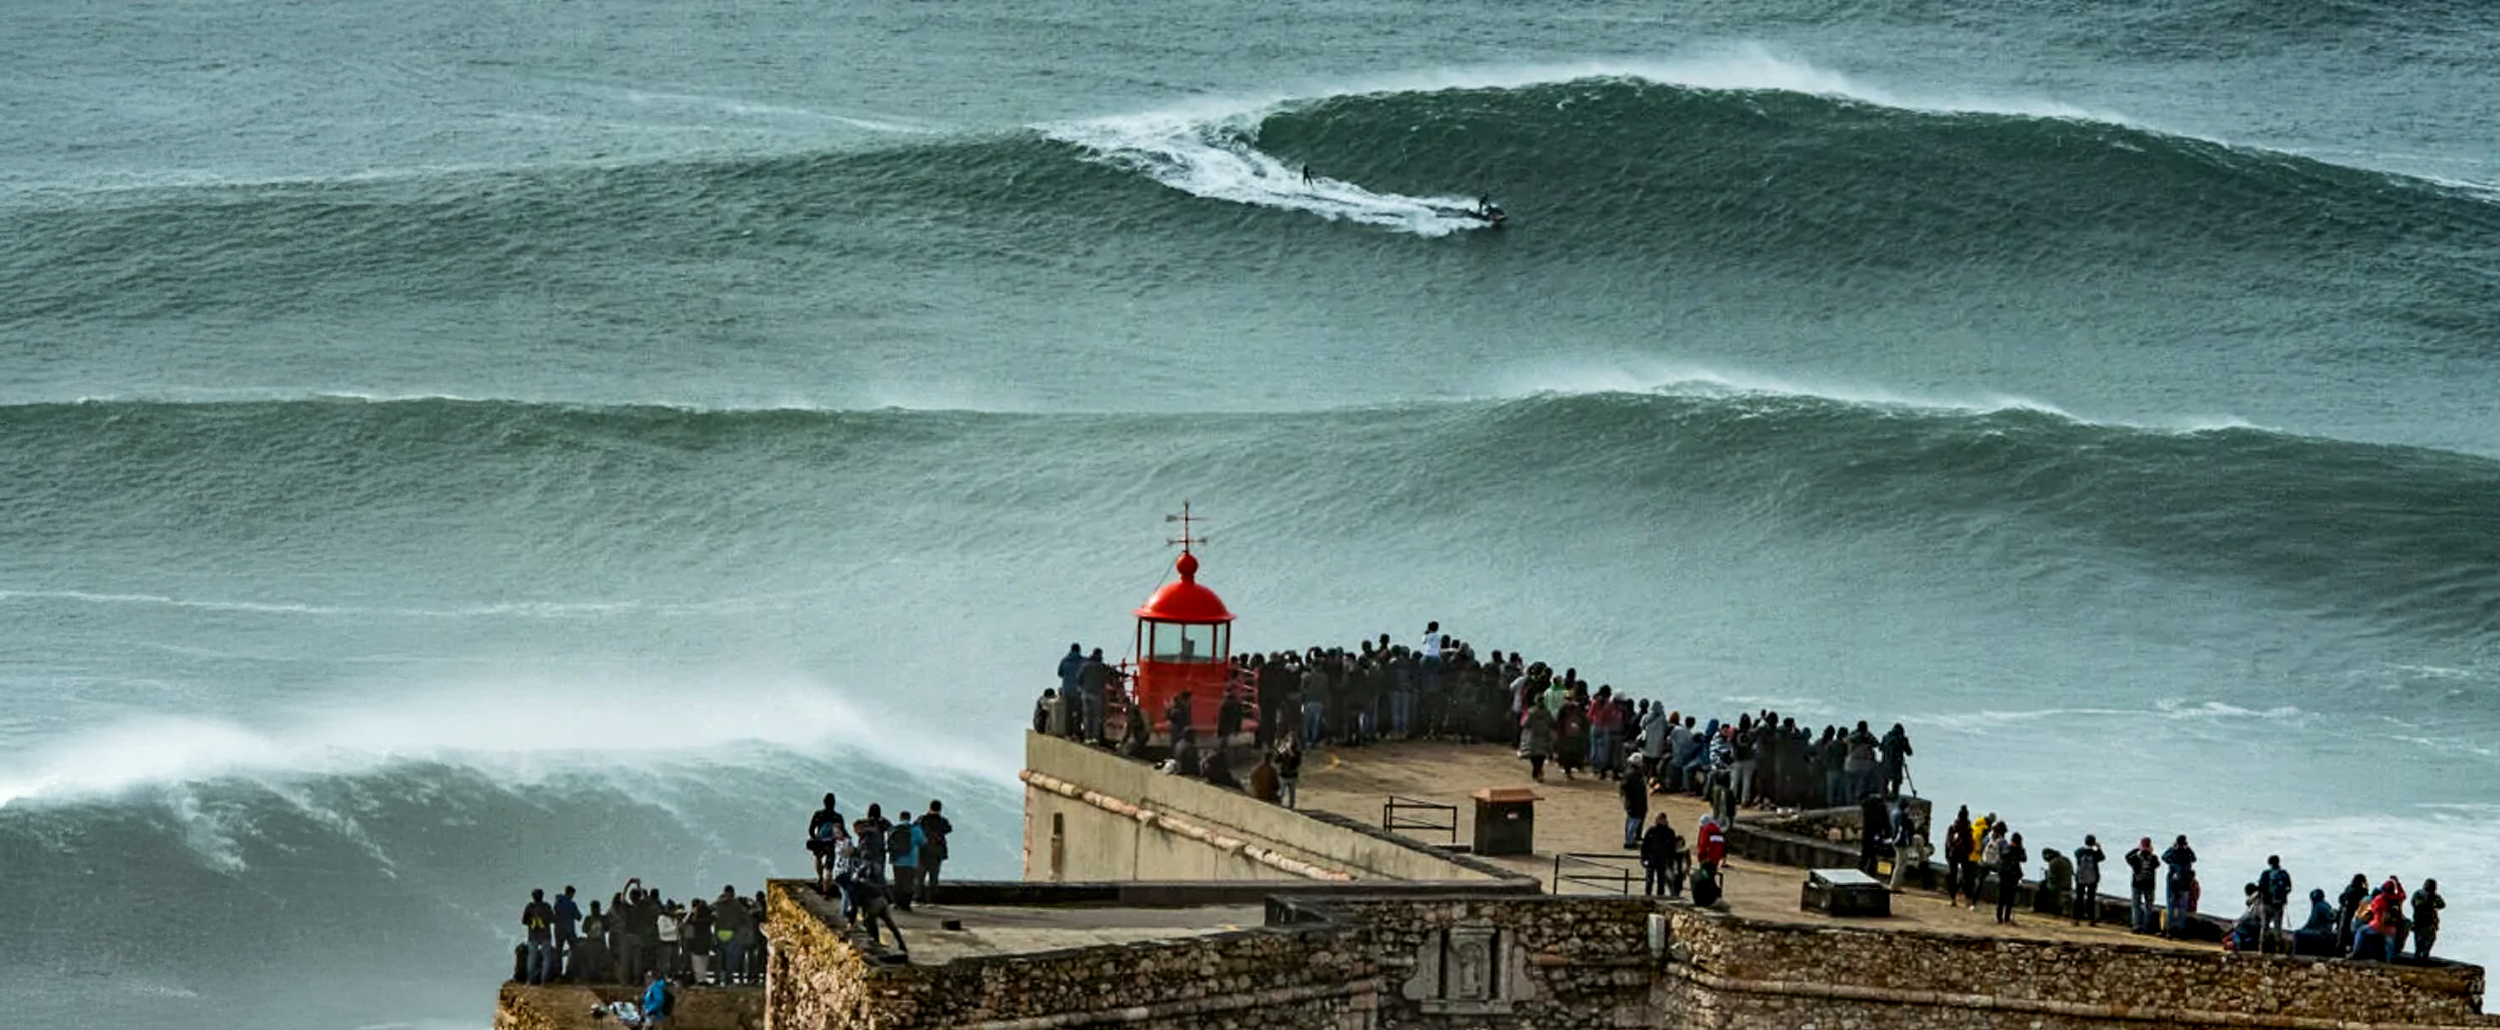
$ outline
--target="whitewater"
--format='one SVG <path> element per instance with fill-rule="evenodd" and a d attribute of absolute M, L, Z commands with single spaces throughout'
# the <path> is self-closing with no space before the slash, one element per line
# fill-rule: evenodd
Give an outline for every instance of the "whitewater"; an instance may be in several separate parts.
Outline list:
<path fill-rule="evenodd" d="M 1242 615 L 1239 644 L 1291 648 L 1445 625 L 1482 648 L 1521 649 L 1686 710 L 1901 720 L 1917 740 L 1916 787 L 1942 805 L 1997 811 L 2041 845 L 2189 833 L 2219 882 L 2280 853 L 2303 891 L 2364 873 L 2438 878 L 2452 901 L 2442 951 L 2497 960 L 2500 812 L 2500 189 L 2500 20 L 2481 7 L 2278 12 L 2175 2 L 2117 11 L 1757 4 L 1679 8 L 1324 3 L 1276 11 L 1062 4 L 493 7 L 430 1 L 366 10 L 29 2 L 0 9 L 0 873 L 0 1003 L 11 1026 L 483 1027 L 528 888 L 658 881 L 681 893 L 790 874 L 813 799 L 948 804 L 966 876 L 1019 872 L 1018 730 L 1069 640 L 1120 649 L 1132 609 L 1169 569 L 1160 516 L 1186 499 L 1217 520 L 1204 575 Z M 1488 193 L 1513 216 L 1499 231 L 1455 214 Z"/>

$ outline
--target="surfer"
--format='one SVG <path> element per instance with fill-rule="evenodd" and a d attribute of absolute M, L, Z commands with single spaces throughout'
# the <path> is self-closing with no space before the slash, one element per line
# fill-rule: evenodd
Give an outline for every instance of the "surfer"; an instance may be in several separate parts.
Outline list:
<path fill-rule="evenodd" d="M 1303 183 L 1308 184 L 1312 183 L 1314 178 L 1313 174 L 1309 165 L 1306 163 L 1301 166 L 1301 175 Z"/>

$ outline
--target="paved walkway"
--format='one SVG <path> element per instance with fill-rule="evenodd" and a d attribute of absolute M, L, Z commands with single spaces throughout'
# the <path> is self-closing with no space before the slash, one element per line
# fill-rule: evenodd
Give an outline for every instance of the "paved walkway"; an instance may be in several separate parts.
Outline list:
<path fill-rule="evenodd" d="M 1550 763 L 1546 782 L 1531 781 L 1527 765 L 1512 749 L 1493 745 L 1409 742 L 1323 750 L 1305 759 L 1299 803 L 1380 826 L 1383 803 L 1391 794 L 1459 807 L 1458 841 L 1473 839 L 1472 792 L 1483 787 L 1533 787 L 1542 797 L 1536 809 L 1536 855 L 1487 859 L 1542 881 L 1552 890 L 1556 851 L 1616 855 L 1638 874 L 1632 852 L 1620 849 L 1624 818 L 1616 782 L 1583 777 L 1568 782 Z M 1726 890 L 1728 910 L 1748 918 L 1794 923 L 1883 928 L 1911 928 L 1971 936 L 2070 941 L 2101 941 L 2208 951 L 2213 945 L 2185 945 L 2112 927 L 2072 926 L 2067 920 L 2020 912 L 2012 924 L 1995 923 L 1992 906 L 1976 911 L 1947 904 L 1941 894 L 1912 890 L 1894 896 L 1892 919 L 1839 919 L 1800 910 L 1802 870 L 1731 860 Z M 1651 797 L 1651 819 L 1664 810 L 1679 833 L 1689 839 L 1706 807 L 1697 799 L 1677 795 Z M 1432 843 L 1443 843 L 1447 835 L 1412 830 L 1401 833 Z M 1560 893 L 1585 893 L 1592 889 L 1565 882 Z"/>
<path fill-rule="evenodd" d="M 1203 935 L 1262 926 L 1265 920 L 1264 905 L 1210 905 L 1157 908 L 1092 905 L 1031 906 L 977 905 L 960 906 L 920 903 L 911 911 L 893 911 L 915 964 L 939 965 L 958 958 L 1018 954 Z M 838 914 L 839 902 L 802 892 L 803 904 L 830 927 Z"/>

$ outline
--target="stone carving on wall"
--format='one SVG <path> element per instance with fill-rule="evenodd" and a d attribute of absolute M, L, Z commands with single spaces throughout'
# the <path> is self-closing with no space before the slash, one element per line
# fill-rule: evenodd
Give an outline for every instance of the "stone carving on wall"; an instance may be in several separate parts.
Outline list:
<path fill-rule="evenodd" d="M 1414 975 L 1403 985 L 1402 996 L 1417 1003 L 1427 1013 L 1465 1015 L 1497 1015 L 1511 1012 L 1516 1002 L 1532 994 L 1532 985 L 1526 974 L 1525 959 L 1507 933 L 1489 922 L 1459 924 L 1428 934 L 1417 949 Z"/>

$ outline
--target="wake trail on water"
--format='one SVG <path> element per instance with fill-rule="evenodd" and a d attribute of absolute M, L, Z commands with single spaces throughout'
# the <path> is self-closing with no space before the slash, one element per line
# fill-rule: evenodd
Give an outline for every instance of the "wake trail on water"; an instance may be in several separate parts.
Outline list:
<path fill-rule="evenodd" d="M 1262 112 L 1245 112 L 1207 120 L 1181 114 L 1153 114 L 1105 119 L 1046 129 L 1048 137 L 1088 149 L 1100 162 L 1146 176 L 1166 186 L 1201 198 L 1313 214 L 1329 219 L 1400 230 L 1433 238 L 1487 226 L 1484 221 L 1462 214 L 1476 205 L 1473 198 L 1452 194 L 1417 196 L 1369 190 L 1363 186 L 1313 173 L 1255 147 L 1255 131 Z"/>

